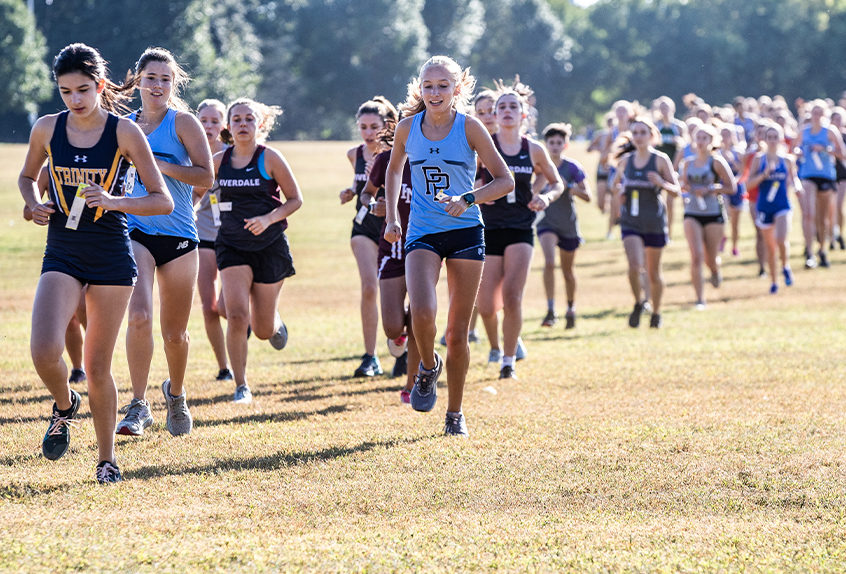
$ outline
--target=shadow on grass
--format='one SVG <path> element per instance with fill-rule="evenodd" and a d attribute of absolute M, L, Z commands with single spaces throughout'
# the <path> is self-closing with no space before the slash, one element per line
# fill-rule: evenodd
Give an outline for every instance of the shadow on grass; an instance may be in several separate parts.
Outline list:
<path fill-rule="evenodd" d="M 258 413 L 222 419 L 204 419 L 194 420 L 194 427 L 208 427 L 232 424 L 257 423 L 274 423 L 295 421 L 304 419 L 315 416 L 326 416 L 343 412 L 349 410 L 347 405 L 336 405 L 314 411 L 302 411 L 267 413 Z"/>
<path fill-rule="evenodd" d="M 390 448 L 401 445 L 412 444 L 431 437 L 417 437 L 375 441 L 366 441 L 352 447 L 330 447 L 315 451 L 293 452 L 288 453 L 280 452 L 269 455 L 244 458 L 222 458 L 208 464 L 171 469 L 158 466 L 149 466 L 126 472 L 124 476 L 128 479 L 146 480 L 170 476 L 197 474 L 218 474 L 230 471 L 254 470 L 271 471 L 317 462 L 331 461 L 356 454 L 368 452 L 380 447 Z"/>
<path fill-rule="evenodd" d="M 295 360 L 288 360 L 284 362 L 293 365 L 319 363 L 324 363 L 343 362 L 361 358 L 359 357 L 361 356 L 353 355 L 346 356 L 332 357 L 331 358 L 321 357 L 307 358 Z"/>
<path fill-rule="evenodd" d="M 0 417 L 0 426 L 8 424 L 21 424 L 35 422 L 42 422 L 47 423 L 50 418 L 49 414 L 46 411 L 42 416 L 12 417 Z M 85 412 L 77 415 L 74 420 L 78 421 L 92 418 L 90 412 Z"/>

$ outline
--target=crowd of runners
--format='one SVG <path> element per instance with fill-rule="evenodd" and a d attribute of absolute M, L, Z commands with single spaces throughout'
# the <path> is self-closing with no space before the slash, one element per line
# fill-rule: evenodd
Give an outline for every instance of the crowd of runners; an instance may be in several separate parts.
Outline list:
<path fill-rule="evenodd" d="M 662 249 L 669 243 L 673 217 L 682 217 L 696 309 L 706 308 L 706 282 L 720 288 L 722 255 L 739 256 L 739 226 L 755 225 L 759 274 L 769 275 L 771 294 L 793 283 L 787 240 L 794 199 L 801 206 L 805 268 L 830 266 L 829 250 L 845 245 L 841 234 L 846 173 L 846 111 L 829 101 L 797 102 L 795 116 L 782 98 L 738 98 L 729 106 L 711 106 L 692 94 L 684 99 L 686 110 L 679 119 L 672 99 L 662 95 L 648 109 L 635 102 L 617 101 L 589 145 L 600 156 L 595 181 L 568 152 L 573 127 L 560 121 L 538 131 L 532 89 L 517 78 L 477 91 L 474 77 L 449 57 L 435 56 L 423 65 L 400 106 L 378 95 L 360 105 L 354 117 L 363 142 L 347 152 L 354 183 L 339 193 L 340 204 L 354 204 L 350 243 L 361 284 L 361 318 L 364 353 L 353 377 L 372 377 L 384 373 L 377 355 L 379 315 L 393 364 L 392 377 L 405 377 L 399 400 L 424 413 L 435 408 L 440 375 L 445 369 L 448 390 L 444 434 L 468 436 L 461 400 L 478 316 L 489 344 L 489 361 L 498 365 L 500 379 L 516 379 L 516 362 L 528 356 L 521 337 L 523 297 L 537 236 L 544 257 L 543 282 L 548 306 L 542 327 L 557 325 L 555 266 L 559 260 L 566 300 L 565 329 L 576 329 L 576 254 L 582 242 L 576 202 L 593 202 L 608 216 L 607 238 L 621 237 L 634 304 L 627 323 L 634 329 L 647 312 L 651 328 L 662 327 Z M 166 408 L 166 429 L 176 437 L 193 431 L 185 381 L 189 342 L 187 327 L 195 288 L 200 293 L 205 329 L 217 363 L 216 380 L 234 382 L 233 402 L 245 405 L 253 400 L 247 376 L 248 339 L 253 335 L 280 350 L 287 346 L 288 330 L 277 310 L 283 280 L 295 274 L 285 229 L 304 199 L 285 157 L 263 143 L 282 110 L 245 98 L 228 103 L 204 100 L 195 115 L 179 97 L 188 78 L 172 55 L 161 47 L 145 50 L 125 84 L 110 83 L 101 54 L 84 44 L 71 44 L 56 56 L 52 71 L 67 110 L 36 121 L 19 181 L 27 218 L 48 227 L 47 244 L 33 309 L 31 351 L 36 371 L 55 400 L 41 450 L 52 461 L 66 453 L 82 396 L 70 385 L 86 381 L 99 449 L 96 477 L 101 484 L 122 480 L 114 452 L 114 434 L 141 436 L 154 420 L 146 390 L 153 354 L 153 283 L 158 282 L 161 335 L 169 375 L 161 386 Z M 110 366 L 123 317 L 128 316 L 126 343 L 132 397 L 121 409 Z M 437 283 L 443 269 L 449 294 L 443 358 L 436 348 Z M 142 107 L 132 112 L 125 105 L 137 89 Z M 62 354 L 66 348 L 73 365 L 69 373 Z"/>

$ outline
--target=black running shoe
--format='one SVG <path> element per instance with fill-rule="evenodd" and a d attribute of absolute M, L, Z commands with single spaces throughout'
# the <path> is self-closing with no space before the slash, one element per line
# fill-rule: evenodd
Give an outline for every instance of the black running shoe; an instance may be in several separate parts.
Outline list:
<path fill-rule="evenodd" d="M 841 250 L 846 250 L 846 241 L 844 241 L 843 235 L 839 235 L 836 240 Z"/>
<path fill-rule="evenodd" d="M 73 384 L 85 382 L 87 379 L 86 373 L 83 369 L 79 369 L 73 368 L 69 377 L 69 383 Z"/>
<path fill-rule="evenodd" d="M 355 371 L 353 377 L 371 377 L 383 374 L 383 370 L 377 357 L 369 354 L 364 354 L 361 358 L 361 364 Z"/>
<path fill-rule="evenodd" d="M 234 376 L 233 372 L 228 368 L 220 369 L 215 379 L 217 381 L 228 381 L 233 380 Z"/>
<path fill-rule="evenodd" d="M 555 325 L 558 319 L 558 318 L 554 310 L 548 310 L 548 311 L 541 324 L 542 327 L 551 327 Z"/>
<path fill-rule="evenodd" d="M 819 262 L 819 266 L 822 268 L 829 268 L 830 266 L 826 253 L 822 251 L 819 251 L 818 254 Z"/>
<path fill-rule="evenodd" d="M 565 329 L 573 329 L 575 326 L 576 313 L 572 309 L 567 311 L 565 315 L 565 320 L 566 322 Z"/>
<path fill-rule="evenodd" d="M 629 316 L 628 323 L 630 327 L 635 328 L 639 326 L 641 315 L 643 311 L 643 305 L 640 303 L 636 303 L 631 314 Z"/>
<path fill-rule="evenodd" d="M 117 465 L 109 461 L 101 461 L 96 468 L 96 479 L 99 484 L 110 484 L 117 483 L 122 481 L 122 476 Z"/>
<path fill-rule="evenodd" d="M 72 389 L 70 391 L 72 405 L 68 412 L 61 413 L 54 402 L 50 423 L 42 443 L 42 450 L 44 457 L 50 460 L 57 460 L 63 456 L 68 450 L 70 441 L 70 426 L 76 426 L 74 418 L 78 412 L 81 401 L 80 394 Z"/>
<path fill-rule="evenodd" d="M 512 379 L 516 380 L 517 378 L 514 368 L 510 365 L 506 365 L 501 368 L 500 372 L 499 379 Z"/>
<path fill-rule="evenodd" d="M 392 377 L 395 378 L 403 376 L 407 374 L 407 369 L 408 353 L 406 350 L 401 356 L 396 358 L 394 366 L 392 372 Z"/>
<path fill-rule="evenodd" d="M 650 327 L 656 329 L 661 327 L 663 323 L 661 315 L 657 313 L 652 313 L 650 320 Z"/>

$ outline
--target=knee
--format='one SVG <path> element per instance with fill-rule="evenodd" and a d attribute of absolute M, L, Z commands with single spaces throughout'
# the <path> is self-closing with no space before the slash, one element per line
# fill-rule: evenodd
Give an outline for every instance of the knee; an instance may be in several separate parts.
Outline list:
<path fill-rule="evenodd" d="M 37 368 L 43 366 L 49 366 L 54 364 L 59 361 L 62 355 L 63 345 L 57 341 L 46 341 L 40 340 L 36 342 L 33 340 L 30 346 L 33 363 Z"/>
<path fill-rule="evenodd" d="M 434 326 L 436 319 L 436 312 L 434 308 L 428 307 L 421 308 L 412 308 L 412 321 L 416 329 L 424 329 L 426 325 Z"/>
<path fill-rule="evenodd" d="M 563 274 L 564 278 L 567 283 L 573 283 L 577 280 L 576 279 L 575 273 L 571 270 L 564 270 Z"/>
<path fill-rule="evenodd" d="M 132 330 L 152 330 L 152 315 L 147 309 L 130 309 L 127 320 L 128 328 Z"/>
<path fill-rule="evenodd" d="M 164 344 L 168 346 L 181 346 L 188 345 L 190 338 L 188 333 L 185 329 L 181 330 L 167 331 L 163 333 Z"/>
<path fill-rule="evenodd" d="M 368 280 L 361 283 L 361 293 L 362 299 L 367 300 L 375 300 L 378 296 L 378 284 L 374 282 Z"/>
<path fill-rule="evenodd" d="M 554 272 L 555 268 L 555 262 L 553 261 L 546 261 L 544 267 L 544 272 L 550 273 Z"/>
<path fill-rule="evenodd" d="M 383 315 L 383 329 L 386 336 L 391 339 L 395 339 L 401 336 L 405 330 L 404 322 L 392 322 L 386 321 Z"/>
<path fill-rule="evenodd" d="M 99 390 L 104 389 L 103 384 L 110 384 L 113 389 L 115 386 L 114 382 L 111 376 L 110 363 L 98 360 L 94 360 L 85 364 L 86 374 L 92 388 Z M 108 389 L 108 386 L 104 388 Z"/>
<path fill-rule="evenodd" d="M 249 325 L 250 321 L 249 311 L 242 309 L 237 309 L 229 308 L 227 311 L 227 321 L 230 326 L 237 329 L 241 329 L 245 331 Z"/>
<path fill-rule="evenodd" d="M 512 311 L 520 308 L 522 304 L 522 290 L 503 290 L 503 308 Z"/>
<path fill-rule="evenodd" d="M 451 351 L 454 349 L 462 349 L 468 347 L 468 336 L 469 332 L 467 327 L 461 328 L 451 326 L 447 328 L 445 335 L 447 346 Z"/>

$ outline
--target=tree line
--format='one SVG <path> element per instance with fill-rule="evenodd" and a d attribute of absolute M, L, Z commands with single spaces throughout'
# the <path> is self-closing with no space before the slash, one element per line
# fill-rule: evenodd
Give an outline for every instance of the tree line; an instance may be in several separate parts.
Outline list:
<path fill-rule="evenodd" d="M 566 120 L 579 127 L 592 123 L 619 98 L 647 103 L 660 94 L 670 95 L 680 106 L 682 96 L 692 91 L 711 103 L 726 103 L 737 95 L 783 94 L 789 102 L 798 97 L 838 97 L 846 87 L 846 69 L 839 64 L 840 44 L 846 44 L 846 0 L 602 0 L 584 9 L 567 0 L 215 0 L 146 0 L 143 5 L 131 0 L 33 0 L 34 12 L 28 13 L 25 0 L 0 0 L 0 118 L 3 141 L 23 141 L 28 134 L 27 114 L 55 112 L 63 107 L 48 72 L 52 57 L 66 44 L 80 40 L 98 48 L 111 64 L 112 79 L 120 81 L 146 46 L 162 46 L 171 50 L 193 77 L 185 95 L 192 106 L 208 96 L 227 101 L 243 95 L 281 106 L 287 111 L 273 137 L 283 139 L 345 139 L 353 136 L 353 115 L 359 103 L 378 93 L 398 102 L 405 97 L 406 84 L 429 54 L 444 53 L 471 67 L 481 87 L 517 74 L 535 90 L 541 123 Z"/>

